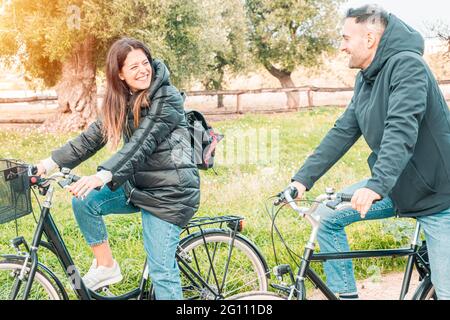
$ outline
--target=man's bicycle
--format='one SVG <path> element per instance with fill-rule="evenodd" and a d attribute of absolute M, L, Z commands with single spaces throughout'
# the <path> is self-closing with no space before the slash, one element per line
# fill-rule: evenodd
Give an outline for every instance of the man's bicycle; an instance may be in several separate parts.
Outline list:
<path fill-rule="evenodd" d="M 426 245 L 425 241 L 420 241 L 421 226 L 417 221 L 409 248 L 404 248 L 381 250 L 373 250 L 327 253 L 314 253 L 320 222 L 320 217 L 316 212 L 319 205 L 323 203 L 333 210 L 342 209 L 351 202 L 352 195 L 334 193 L 333 189 L 328 188 L 326 194 L 321 195 L 313 201 L 303 200 L 301 201 L 313 203 L 310 207 L 299 207 L 295 201 L 297 189 L 290 187 L 278 195 L 273 205 L 275 207 L 283 205 L 271 215 L 274 229 L 282 239 L 280 232 L 275 224 L 275 220 L 281 209 L 285 206 L 290 206 L 300 217 L 305 219 L 311 224 L 312 228 L 309 239 L 304 249 L 303 255 L 295 262 L 298 267 L 296 276 L 289 264 L 279 265 L 273 268 L 273 274 L 282 282 L 270 285 L 280 293 L 264 292 L 250 292 L 239 294 L 233 298 L 239 300 L 307 300 L 306 280 L 310 281 L 315 289 L 319 290 L 325 299 L 334 300 L 339 299 L 311 267 L 311 262 L 324 262 L 328 260 L 353 259 L 362 259 L 382 257 L 408 257 L 399 299 L 402 300 L 406 298 L 411 286 L 411 279 L 415 268 L 419 275 L 419 283 L 414 292 L 411 299 L 416 300 L 436 299 L 435 291 L 432 284 Z M 288 276 L 288 283 L 284 282 L 284 276 Z"/>
<path fill-rule="evenodd" d="M 51 212 L 56 184 L 63 188 L 80 179 L 68 169 L 64 169 L 44 179 L 33 175 L 36 171 L 32 166 L 10 160 L 0 159 L 0 224 L 21 218 L 32 212 L 31 199 L 31 190 L 38 189 L 40 195 L 45 197 L 30 247 L 24 237 L 18 237 L 10 241 L 17 253 L 1 255 L 0 262 L 0 300 L 11 299 L 69 299 L 68 292 L 60 279 L 52 269 L 39 261 L 39 254 L 45 249 L 56 257 L 77 298 L 84 300 L 154 299 L 154 293 L 148 276 L 147 261 L 143 262 L 142 274 L 136 284 L 136 288 L 120 296 L 115 296 L 106 287 L 94 292 L 87 288 L 53 219 Z M 240 233 L 244 218 L 236 216 L 220 216 L 218 217 L 203 217 L 192 219 L 182 232 L 182 237 L 176 255 L 181 274 L 183 292 L 185 299 L 224 299 L 242 292 L 251 290 L 266 291 L 268 284 L 267 278 L 268 270 L 267 263 L 255 245 Z"/>

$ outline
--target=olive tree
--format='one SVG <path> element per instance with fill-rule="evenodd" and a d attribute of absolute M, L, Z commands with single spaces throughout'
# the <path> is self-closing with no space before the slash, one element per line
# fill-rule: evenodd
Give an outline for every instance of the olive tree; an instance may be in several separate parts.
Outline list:
<path fill-rule="evenodd" d="M 331 52 L 335 49 L 338 36 L 337 27 L 340 20 L 338 12 L 340 5 L 343 1 L 339 0 L 245 0 L 245 6 L 249 24 L 249 35 L 252 51 L 257 61 L 268 70 L 268 72 L 279 80 L 283 88 L 296 86 L 291 77 L 292 72 L 299 66 L 311 67 L 319 63 L 323 53 Z M 288 108 L 297 108 L 299 104 L 299 95 L 294 93 L 287 93 L 288 103 Z"/>
<path fill-rule="evenodd" d="M 35 79 L 42 79 L 46 87 L 56 88 L 60 113 L 56 119 L 50 119 L 48 125 L 61 129 L 82 129 L 97 116 L 97 91 L 96 78 L 98 70 L 103 70 L 106 53 L 112 42 L 123 36 L 134 37 L 148 44 L 154 56 L 165 60 L 171 70 L 173 79 L 178 85 L 199 75 L 198 64 L 202 59 L 199 48 L 200 8 L 181 0 L 117 0 L 113 1 L 99 0 L 9 0 L 2 8 L 0 19 L 0 57 L 5 61 L 19 60 L 28 77 Z"/>
<path fill-rule="evenodd" d="M 251 68 L 252 64 L 249 48 L 248 40 L 246 36 L 247 28 L 245 10 L 242 0 L 230 0 L 226 1 L 216 0 L 201 0 L 201 4 L 204 20 L 202 21 L 203 27 L 201 33 L 205 61 L 202 65 L 203 76 L 201 77 L 201 81 L 206 89 L 211 90 L 222 90 L 226 87 L 225 79 L 225 75 L 230 75 L 243 74 Z M 218 95 L 218 108 L 223 107 L 223 95 Z"/>

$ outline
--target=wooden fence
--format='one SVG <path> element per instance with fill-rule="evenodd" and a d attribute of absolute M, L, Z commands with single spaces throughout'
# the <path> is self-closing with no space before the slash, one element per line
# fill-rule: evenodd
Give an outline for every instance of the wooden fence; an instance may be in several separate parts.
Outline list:
<path fill-rule="evenodd" d="M 328 93 L 349 92 L 353 91 L 353 87 L 342 87 L 338 88 L 328 87 L 302 86 L 301 87 L 283 88 L 268 88 L 249 90 L 231 90 L 209 91 L 190 91 L 186 92 L 186 96 L 217 96 L 221 95 L 226 96 L 235 96 L 236 98 L 235 110 L 233 111 L 224 112 L 217 109 L 211 112 L 204 112 L 209 115 L 230 114 L 240 114 L 244 113 L 242 106 L 242 95 L 253 95 L 271 93 L 306 92 L 308 100 L 307 106 L 310 108 L 314 107 L 314 93 Z M 56 101 L 58 97 L 53 95 L 51 96 L 36 96 L 20 98 L 0 98 L 0 104 L 29 103 L 43 101 Z M 450 85 L 450 80 L 443 80 L 438 82 L 441 85 Z M 287 109 L 283 109 L 281 110 L 274 110 L 277 111 L 287 111 Z M 0 118 L 0 123 L 3 122 Z"/>

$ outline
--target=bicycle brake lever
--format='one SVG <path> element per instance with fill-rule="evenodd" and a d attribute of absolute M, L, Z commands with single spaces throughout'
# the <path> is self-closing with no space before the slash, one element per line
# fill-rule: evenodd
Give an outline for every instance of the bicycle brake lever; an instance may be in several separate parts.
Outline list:
<path fill-rule="evenodd" d="M 327 202 L 326 205 L 328 207 L 333 210 L 337 210 L 335 209 L 343 202 L 339 199 L 336 200 Z"/>
<path fill-rule="evenodd" d="M 285 192 L 288 191 L 292 199 L 295 200 L 298 196 L 298 192 L 297 188 L 293 187 L 294 186 L 289 186 L 289 187 L 277 195 L 277 199 L 273 202 L 274 206 L 277 206 L 286 201 Z"/>
<path fill-rule="evenodd" d="M 62 188 L 64 188 L 71 184 L 72 180 L 70 179 L 66 179 L 58 181 L 58 185 Z"/>

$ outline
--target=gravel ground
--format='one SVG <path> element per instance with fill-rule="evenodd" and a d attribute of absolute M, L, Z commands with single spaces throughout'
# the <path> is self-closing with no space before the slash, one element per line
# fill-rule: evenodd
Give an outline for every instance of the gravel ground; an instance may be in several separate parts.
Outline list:
<path fill-rule="evenodd" d="M 365 280 L 357 281 L 358 292 L 361 300 L 399 300 L 403 277 L 403 273 L 391 273 L 383 275 L 381 278 L 374 279 L 370 278 Z M 411 282 L 410 291 L 407 295 L 406 299 L 410 299 L 414 291 L 418 284 L 418 278 L 417 273 L 413 273 L 413 278 Z M 319 300 L 324 299 L 323 295 L 316 289 L 312 294 L 309 299 L 314 300 Z"/>

